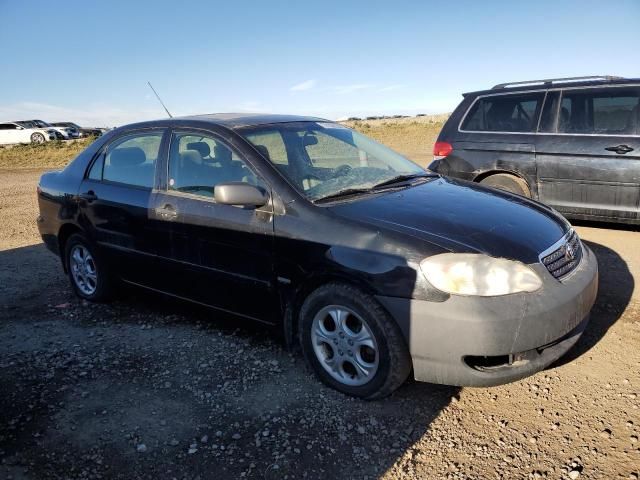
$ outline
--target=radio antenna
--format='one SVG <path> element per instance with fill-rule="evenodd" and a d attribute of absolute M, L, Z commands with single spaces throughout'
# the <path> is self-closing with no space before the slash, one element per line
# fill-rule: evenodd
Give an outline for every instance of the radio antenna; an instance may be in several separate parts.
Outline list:
<path fill-rule="evenodd" d="M 156 91 L 149 81 L 147 83 L 152 90 L 155 95 L 170 118 L 174 118 L 173 117 L 169 111 Z"/>

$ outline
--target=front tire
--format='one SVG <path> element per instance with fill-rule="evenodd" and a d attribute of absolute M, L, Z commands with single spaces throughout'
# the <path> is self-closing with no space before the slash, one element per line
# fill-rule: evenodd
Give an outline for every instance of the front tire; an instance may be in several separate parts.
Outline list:
<path fill-rule="evenodd" d="M 503 190 L 512 193 L 531 198 L 531 195 L 529 187 L 526 181 L 521 178 L 514 175 L 500 173 L 488 176 L 480 181 L 482 185 Z"/>
<path fill-rule="evenodd" d="M 72 288 L 78 297 L 93 302 L 103 302 L 109 299 L 111 294 L 111 281 L 107 266 L 98 253 L 93 245 L 81 234 L 74 234 L 70 236 L 65 245 L 65 260 L 68 274 Z"/>
<path fill-rule="evenodd" d="M 32 143 L 37 144 L 41 144 L 45 142 L 45 138 L 43 134 L 39 133 L 33 133 L 30 138 Z"/>
<path fill-rule="evenodd" d="M 307 362 L 322 381 L 333 388 L 346 394 L 366 399 L 375 399 L 387 396 L 401 386 L 409 375 L 412 365 L 408 349 L 397 324 L 373 297 L 350 285 L 339 283 L 330 283 L 319 288 L 309 295 L 301 308 L 299 334 L 303 353 Z"/>

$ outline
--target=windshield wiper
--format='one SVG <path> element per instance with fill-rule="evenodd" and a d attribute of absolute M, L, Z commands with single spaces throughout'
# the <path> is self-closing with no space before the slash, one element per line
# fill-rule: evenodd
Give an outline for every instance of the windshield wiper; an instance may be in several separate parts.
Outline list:
<path fill-rule="evenodd" d="M 373 190 L 370 188 L 347 188 L 314 200 L 313 199 L 313 203 L 321 203 L 332 200 L 345 197 L 362 194 L 370 193 Z"/>
<path fill-rule="evenodd" d="M 382 182 L 375 184 L 370 188 L 374 190 L 386 187 L 396 185 L 394 184 L 405 182 L 412 179 L 419 178 L 428 178 L 432 177 L 437 176 L 437 174 L 424 172 L 422 173 L 408 174 L 404 174 L 398 175 Z"/>

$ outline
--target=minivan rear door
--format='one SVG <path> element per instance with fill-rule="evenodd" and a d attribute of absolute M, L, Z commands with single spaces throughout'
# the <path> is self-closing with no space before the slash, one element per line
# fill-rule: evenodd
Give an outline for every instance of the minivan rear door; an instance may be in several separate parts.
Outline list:
<path fill-rule="evenodd" d="M 549 92 L 542 120 L 549 119 L 541 128 L 536 143 L 536 157 L 540 200 L 564 214 L 580 218 L 610 220 L 632 220 L 640 218 L 639 210 L 640 198 L 640 140 L 638 127 L 640 96 L 640 87 L 612 86 L 605 88 L 569 88 Z"/>
<path fill-rule="evenodd" d="M 478 174 L 486 171 L 497 172 L 510 172 L 523 177 L 531 188 L 535 187 L 536 172 L 535 157 L 535 140 L 539 117 L 545 95 L 545 90 L 524 92 L 503 92 L 479 96 L 474 102 L 460 122 L 453 144 L 453 152 L 447 158 L 448 163 L 455 172 L 446 172 L 467 180 L 477 180 Z"/>

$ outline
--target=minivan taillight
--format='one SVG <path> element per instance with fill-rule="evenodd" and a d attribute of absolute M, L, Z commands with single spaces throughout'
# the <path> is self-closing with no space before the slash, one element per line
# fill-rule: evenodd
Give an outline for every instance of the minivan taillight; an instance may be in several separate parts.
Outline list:
<path fill-rule="evenodd" d="M 441 159 L 449 155 L 453 150 L 453 146 L 447 142 L 437 141 L 434 145 L 433 151 L 434 159 L 435 160 Z"/>

